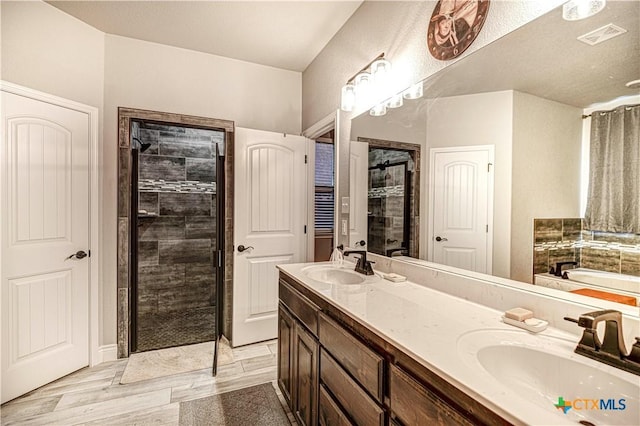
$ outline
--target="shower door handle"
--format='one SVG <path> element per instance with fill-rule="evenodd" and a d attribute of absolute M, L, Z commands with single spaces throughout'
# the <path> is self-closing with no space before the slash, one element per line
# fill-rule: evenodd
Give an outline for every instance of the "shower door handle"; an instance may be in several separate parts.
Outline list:
<path fill-rule="evenodd" d="M 239 253 L 240 252 L 241 253 L 247 250 L 255 248 L 253 246 L 249 246 L 239 245 L 237 249 Z"/>

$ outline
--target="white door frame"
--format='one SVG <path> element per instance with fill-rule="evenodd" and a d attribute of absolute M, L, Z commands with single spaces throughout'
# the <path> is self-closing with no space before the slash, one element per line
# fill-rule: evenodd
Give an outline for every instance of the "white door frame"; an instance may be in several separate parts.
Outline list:
<path fill-rule="evenodd" d="M 99 274 L 101 266 L 101 255 L 99 241 L 99 219 L 100 215 L 99 206 L 101 173 L 100 168 L 98 120 L 98 108 L 90 106 L 49 94 L 8 82 L 0 80 L 0 90 L 9 93 L 73 110 L 87 114 L 89 123 L 89 204 L 90 215 L 89 220 L 89 248 L 91 255 L 89 259 L 89 297 L 87 301 L 89 308 L 89 355 L 90 367 L 108 360 L 115 359 L 115 345 L 113 345 L 113 354 L 101 350 L 99 342 L 99 319 L 98 315 L 99 309 Z M 0 186 L 5 185 L 3 181 L 4 174 L 0 174 Z M 0 227 L 0 238 L 2 231 Z M 2 255 L 0 245 L 0 256 Z"/>
<path fill-rule="evenodd" d="M 427 256 L 427 260 L 433 261 L 434 245 L 434 202 L 435 192 L 433 186 L 435 179 L 435 154 L 439 152 L 480 151 L 488 151 L 489 162 L 491 169 L 488 178 L 487 184 L 488 188 L 487 201 L 487 219 L 489 230 L 487 237 L 486 270 L 488 275 L 492 274 L 493 251 L 493 236 L 494 228 L 493 224 L 494 218 L 494 177 L 495 155 L 495 149 L 494 145 L 476 145 L 474 146 L 459 146 L 453 147 L 431 148 L 429 152 L 428 216 L 427 243 L 428 247 Z"/>
<path fill-rule="evenodd" d="M 333 112 L 322 119 L 302 132 L 303 136 L 310 140 L 307 145 L 307 157 L 309 163 L 307 169 L 307 206 L 315 206 L 315 139 L 321 136 L 331 130 L 336 130 L 337 117 L 337 112 Z M 307 261 L 313 262 L 315 258 L 315 207 L 313 208 L 308 208 L 306 241 L 307 247 Z M 334 243 L 338 241 L 337 236 L 337 222 L 338 206 L 337 202 L 338 198 L 337 183 L 338 169 L 337 171 L 338 157 L 337 142 L 338 136 L 336 131 L 334 139 L 334 239 Z"/>

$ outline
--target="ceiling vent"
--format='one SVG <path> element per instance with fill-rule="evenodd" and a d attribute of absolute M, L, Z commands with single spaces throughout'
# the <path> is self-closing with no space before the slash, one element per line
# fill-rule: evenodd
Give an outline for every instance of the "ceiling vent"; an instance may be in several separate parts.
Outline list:
<path fill-rule="evenodd" d="M 578 41 L 579 40 L 589 45 L 596 45 L 617 36 L 627 32 L 627 30 L 613 24 L 609 24 L 602 27 L 583 35 L 578 37 Z"/>

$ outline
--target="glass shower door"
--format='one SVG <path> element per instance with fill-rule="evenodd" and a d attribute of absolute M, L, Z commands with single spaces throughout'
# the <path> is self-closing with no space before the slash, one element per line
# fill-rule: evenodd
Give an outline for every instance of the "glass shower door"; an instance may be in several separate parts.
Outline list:
<path fill-rule="evenodd" d="M 219 212 L 217 188 L 218 148 L 224 145 L 224 132 L 189 128 L 161 123 L 135 122 L 131 133 L 140 143 L 131 145 L 135 151 L 132 172 L 135 173 L 136 157 L 138 182 L 136 194 L 135 232 L 136 284 L 132 316 L 135 320 L 135 337 L 132 341 L 132 352 L 136 352 L 210 341 L 217 339 L 216 327 L 218 312 L 217 295 L 219 267 L 218 238 L 218 222 Z"/>

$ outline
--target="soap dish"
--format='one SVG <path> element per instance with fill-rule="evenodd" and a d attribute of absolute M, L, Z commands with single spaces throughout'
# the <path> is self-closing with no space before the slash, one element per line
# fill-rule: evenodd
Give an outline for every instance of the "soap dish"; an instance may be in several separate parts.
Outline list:
<path fill-rule="evenodd" d="M 548 325 L 547 321 L 535 318 L 530 318 L 523 321 L 514 320 L 503 315 L 502 320 L 504 323 L 518 327 L 534 333 L 540 332 L 546 329 Z"/>
<path fill-rule="evenodd" d="M 402 282 L 407 280 L 408 279 L 404 276 L 394 273 L 386 273 L 384 274 L 383 275 L 384 279 L 394 282 Z"/>

